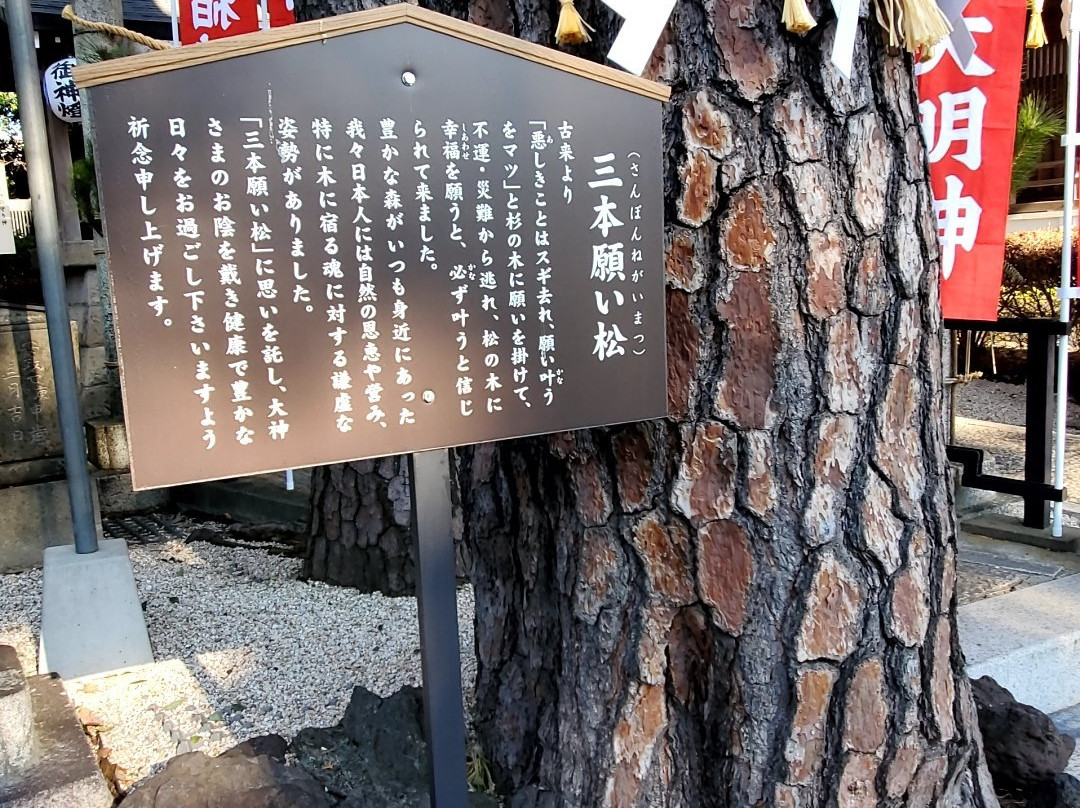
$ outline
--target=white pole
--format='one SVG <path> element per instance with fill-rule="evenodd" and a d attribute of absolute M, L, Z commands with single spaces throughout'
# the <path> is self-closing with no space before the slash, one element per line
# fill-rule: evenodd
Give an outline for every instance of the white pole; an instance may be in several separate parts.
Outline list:
<path fill-rule="evenodd" d="M 1066 134 L 1063 139 L 1065 148 L 1065 166 L 1063 212 L 1063 244 L 1061 266 L 1059 319 L 1067 324 L 1070 319 L 1070 298 L 1072 283 L 1072 240 L 1076 161 L 1078 67 L 1078 35 L 1080 31 L 1080 3 L 1073 3 L 1069 20 Z M 1058 489 L 1065 487 L 1065 439 L 1067 396 L 1069 335 L 1057 337 L 1057 376 L 1054 463 L 1054 484 Z M 1061 537 L 1063 533 L 1062 522 L 1062 503 L 1058 502 L 1053 504 L 1052 537 Z"/>
<path fill-rule="evenodd" d="M 171 0 L 172 43 L 174 48 L 180 47 L 179 24 L 179 13 L 178 0 Z"/>

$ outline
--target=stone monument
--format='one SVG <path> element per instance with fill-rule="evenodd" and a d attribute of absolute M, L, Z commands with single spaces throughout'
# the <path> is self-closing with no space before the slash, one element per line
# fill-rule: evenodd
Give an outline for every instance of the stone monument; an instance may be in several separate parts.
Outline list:
<path fill-rule="evenodd" d="M 70 542 L 72 533 L 68 498 L 63 476 L 62 447 L 51 358 L 44 312 L 30 308 L 0 307 L 0 572 L 41 566 L 43 547 Z"/>

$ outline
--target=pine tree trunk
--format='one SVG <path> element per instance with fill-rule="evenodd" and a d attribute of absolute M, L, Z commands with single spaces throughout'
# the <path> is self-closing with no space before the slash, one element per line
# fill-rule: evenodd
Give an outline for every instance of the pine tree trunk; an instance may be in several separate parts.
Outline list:
<path fill-rule="evenodd" d="M 415 575 L 410 520 L 410 491 L 406 465 L 400 456 L 313 468 L 311 486 L 311 518 L 304 575 L 311 579 L 353 587 L 365 592 L 379 591 L 391 596 L 415 595 Z"/>
<path fill-rule="evenodd" d="M 886 54 L 876 22 L 862 20 L 852 78 L 844 81 L 828 61 L 835 24 L 828 3 L 811 4 L 821 25 L 803 39 L 782 30 L 780 0 L 680 0 L 646 76 L 670 83 L 675 93 L 666 107 L 667 286 L 670 416 L 667 420 L 461 449 L 456 454 L 462 520 L 477 598 L 477 731 L 496 778 L 515 806 L 771 806 L 995 806 L 956 630 L 954 516 L 944 445 L 941 326 L 936 245 L 910 58 Z M 552 0 L 451 1 L 426 5 L 550 46 L 558 3 Z M 599 30 L 586 55 L 605 54 L 620 22 L 602 3 L 578 0 L 578 8 Z"/>
<path fill-rule="evenodd" d="M 414 596 L 416 592 L 414 541 L 411 531 L 411 493 L 407 464 L 402 456 L 317 467 L 312 470 L 310 520 L 304 572 L 306 578 L 355 588 L 363 592 L 380 592 L 389 596 Z M 465 581 L 470 563 L 468 549 L 461 540 L 459 528 L 455 537 L 456 572 L 460 580 Z"/>

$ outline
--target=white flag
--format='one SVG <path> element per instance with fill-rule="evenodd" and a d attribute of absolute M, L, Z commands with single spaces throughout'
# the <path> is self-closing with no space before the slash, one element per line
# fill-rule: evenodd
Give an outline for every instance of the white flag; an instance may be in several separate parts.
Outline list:
<path fill-rule="evenodd" d="M 850 79 L 859 16 L 860 0 L 832 0 L 832 5 L 837 18 L 837 25 L 831 57 L 831 61 L 836 68 L 846 79 Z"/>
<path fill-rule="evenodd" d="M 602 0 L 622 18 L 624 22 L 608 55 L 609 59 L 630 72 L 639 75 L 644 71 L 674 7 L 676 0 Z"/>

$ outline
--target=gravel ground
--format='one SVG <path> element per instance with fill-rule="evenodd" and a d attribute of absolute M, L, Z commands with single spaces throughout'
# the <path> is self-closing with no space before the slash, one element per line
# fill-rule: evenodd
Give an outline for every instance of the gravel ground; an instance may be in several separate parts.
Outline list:
<path fill-rule="evenodd" d="M 1025 411 L 1026 401 L 1025 386 L 979 379 L 959 386 L 957 390 L 957 415 L 982 421 L 1021 426 L 1025 425 Z M 1067 407 L 1066 424 L 1069 428 L 1080 429 L 1080 405 L 1069 400 Z"/>
<path fill-rule="evenodd" d="M 153 664 L 130 668 L 115 673 L 65 682 L 65 686 L 84 724 L 98 732 L 102 746 L 108 749 L 107 759 L 115 766 L 114 777 L 120 788 L 125 790 L 142 778 L 159 770 L 171 757 L 182 751 L 200 750 L 210 754 L 218 754 L 241 740 L 227 725 L 224 716 L 229 714 L 215 706 L 210 695 L 186 663 L 180 659 L 167 659 Z"/>
<path fill-rule="evenodd" d="M 70 696 L 100 723 L 102 743 L 112 750 L 110 760 L 122 768 L 121 784 L 126 786 L 159 769 L 173 754 L 198 748 L 213 754 L 247 738 L 273 732 L 289 738 L 303 727 L 335 725 L 341 718 L 355 684 L 385 696 L 407 684 L 420 685 L 421 668 L 415 599 L 360 594 L 352 590 L 298 580 L 301 562 L 261 551 L 168 539 L 129 548 L 157 664 L 67 683 Z M 0 642 L 14 644 L 27 671 L 35 667 L 40 572 L 0 576 Z M 463 684 L 468 697 L 475 679 L 472 590 L 466 586 L 458 595 Z"/>
<path fill-rule="evenodd" d="M 984 469 L 988 473 L 1023 479 L 1024 447 L 1025 386 L 1019 385 L 977 380 L 958 387 L 957 396 L 955 442 L 961 445 L 984 449 L 988 454 L 988 461 Z M 1065 482 L 1073 500 L 1080 499 L 1080 406 L 1070 401 L 1067 409 L 1066 432 Z M 1018 499 L 994 497 L 1003 503 L 997 510 L 1004 509 L 1012 515 L 1021 511 L 1022 505 Z M 985 499 L 987 495 L 969 491 L 970 497 Z"/>
<path fill-rule="evenodd" d="M 13 646 L 25 671 L 36 672 L 38 635 L 40 626 L 42 572 L 38 569 L 26 572 L 0 575 L 0 644 Z"/>

